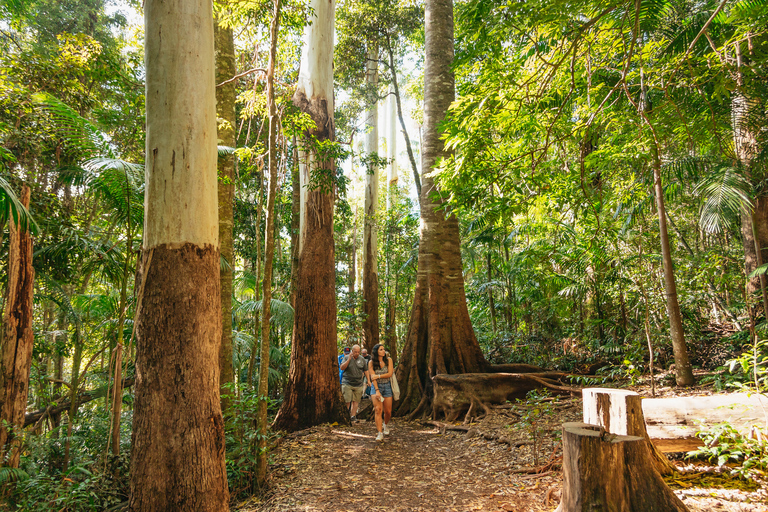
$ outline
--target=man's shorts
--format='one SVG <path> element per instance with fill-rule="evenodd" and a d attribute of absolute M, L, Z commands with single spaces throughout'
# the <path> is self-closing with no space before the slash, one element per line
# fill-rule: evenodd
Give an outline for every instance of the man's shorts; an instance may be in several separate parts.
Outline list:
<path fill-rule="evenodd" d="M 342 392 L 345 402 L 361 402 L 363 392 L 365 388 L 364 384 L 358 387 L 354 387 L 347 384 L 342 384 Z"/>

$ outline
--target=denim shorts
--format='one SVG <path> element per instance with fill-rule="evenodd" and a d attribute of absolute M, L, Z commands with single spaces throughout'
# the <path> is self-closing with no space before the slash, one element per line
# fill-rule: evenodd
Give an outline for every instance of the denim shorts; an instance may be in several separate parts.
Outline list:
<path fill-rule="evenodd" d="M 394 396 L 392 391 L 391 382 L 387 381 L 389 382 L 379 382 L 379 391 L 381 392 L 381 396 L 385 398 Z"/>

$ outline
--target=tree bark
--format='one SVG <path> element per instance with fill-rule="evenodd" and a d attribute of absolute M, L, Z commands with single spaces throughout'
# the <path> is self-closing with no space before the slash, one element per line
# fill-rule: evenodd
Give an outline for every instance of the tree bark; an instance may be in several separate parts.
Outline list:
<path fill-rule="evenodd" d="M 226 263 L 220 266 L 222 334 L 219 358 L 221 396 L 229 395 L 235 392 L 230 387 L 235 381 L 233 362 L 232 331 L 232 305 L 234 261 L 233 238 L 233 211 L 235 168 L 235 155 L 228 155 L 218 158 L 218 201 L 219 223 L 219 242 L 221 257 Z M 236 111 L 235 107 L 236 91 L 236 82 L 232 81 L 216 88 L 217 137 L 222 145 L 235 148 L 236 144 Z M 237 74 L 233 32 L 231 28 L 223 28 L 216 22 L 214 26 L 216 70 L 216 83 L 221 84 Z M 222 397 L 222 410 L 226 411 L 228 403 L 226 399 Z"/>
<path fill-rule="evenodd" d="M 135 512 L 176 511 L 227 511 L 229 501 L 224 454 L 225 442 L 220 396 L 221 299 L 217 175 L 214 40 L 212 4 L 204 0 L 145 0 L 146 67 L 146 110 L 147 114 L 145 220 L 143 241 L 141 307 L 137 321 L 136 389 L 132 436 L 130 509 Z"/>
<path fill-rule="evenodd" d="M 654 132 L 654 140 L 652 144 L 654 188 L 659 226 L 659 235 L 662 252 L 662 258 L 665 282 L 666 306 L 670 327 L 670 337 L 672 342 L 675 364 L 676 380 L 677 386 L 690 386 L 695 383 L 688 355 L 677 294 L 675 278 L 665 214 L 665 208 L 661 178 L 661 161 L 658 153 L 659 149 Z"/>
<path fill-rule="evenodd" d="M 567 386 L 563 382 L 568 375 L 561 372 L 541 372 L 539 373 L 477 373 L 452 375 L 442 374 L 433 377 L 434 397 L 432 404 L 432 416 L 436 419 L 443 414 L 449 422 L 455 421 L 460 415 L 465 414 L 464 421 L 483 416 L 488 411 L 488 404 L 503 404 L 516 399 L 524 399 L 529 391 L 536 389 L 547 389 L 560 394 L 579 395 L 581 390 Z"/>
<path fill-rule="evenodd" d="M 363 340 L 366 348 L 370 351 L 379 341 L 379 305 L 378 294 L 379 290 L 378 267 L 378 239 L 377 220 L 379 177 L 378 152 L 378 45 L 374 43 L 369 43 L 366 65 L 366 86 L 375 92 L 366 112 L 365 156 L 367 160 L 365 186 L 364 216 L 363 253 L 363 310 L 364 316 L 362 324 L 363 330 Z"/>
<path fill-rule="evenodd" d="M 335 2 L 312 0 L 310 6 L 315 15 L 312 24 L 305 28 L 303 51 L 297 90 L 293 98 L 294 104 L 314 120 L 316 129 L 304 136 L 303 147 L 300 155 L 301 201 L 300 234 L 298 242 L 299 259 L 298 278 L 289 377 L 285 392 L 285 399 L 274 422 L 276 428 L 289 431 L 328 422 L 349 422 L 349 414 L 342 401 L 336 358 L 337 338 L 333 214 L 336 168 L 334 159 L 317 153 L 317 141 L 334 141 L 333 102 L 333 35 Z"/>
<path fill-rule="evenodd" d="M 431 411 L 429 404 L 432 398 L 432 377 L 438 374 L 482 372 L 487 366 L 472 327 L 466 303 L 461 257 L 458 221 L 454 215 L 447 215 L 443 209 L 439 190 L 429 172 L 424 172 L 421 196 L 421 224 L 417 279 L 411 316 L 397 374 L 401 390 L 401 399 L 395 414 L 399 416 L 409 414 L 414 417 Z M 425 29 L 426 42 L 425 71 L 424 136 L 422 155 L 422 170 L 431 170 L 440 158 L 448 156 L 440 136 L 439 126 L 454 98 L 454 77 L 451 67 L 453 60 L 453 0 L 428 0 L 426 4 Z"/>
<path fill-rule="evenodd" d="M 267 438 L 268 418 L 267 411 L 269 388 L 268 382 L 269 374 L 271 338 L 271 312 L 273 264 L 275 249 L 275 203 L 278 174 L 277 128 L 278 122 L 274 90 L 274 78 L 277 54 L 278 36 L 281 8 L 281 0 L 274 0 L 273 15 L 270 29 L 271 39 L 266 90 L 269 119 L 268 147 L 269 163 L 269 181 L 267 197 L 264 273 L 262 289 L 262 337 L 260 359 L 259 386 L 259 398 L 257 414 L 257 424 L 261 435 L 258 441 L 257 464 L 257 482 L 260 487 L 266 482 L 267 470 Z"/>
<path fill-rule="evenodd" d="M 8 275 L 0 345 L 0 466 L 19 467 L 21 439 L 14 430 L 20 431 L 23 427 L 27 403 L 34 337 L 32 326 L 33 318 L 34 270 L 32 264 L 32 240 L 29 232 L 11 219 L 9 223 Z M 25 208 L 29 207 L 31 189 L 24 184 L 19 199 Z"/>
<path fill-rule="evenodd" d="M 594 511 L 617 512 L 688 512 L 687 508 L 666 484 L 651 462 L 644 439 L 637 436 L 620 436 L 608 434 L 594 426 L 581 423 L 564 423 L 563 428 L 563 468 L 564 480 L 561 502 L 555 512 L 583 512 Z"/>

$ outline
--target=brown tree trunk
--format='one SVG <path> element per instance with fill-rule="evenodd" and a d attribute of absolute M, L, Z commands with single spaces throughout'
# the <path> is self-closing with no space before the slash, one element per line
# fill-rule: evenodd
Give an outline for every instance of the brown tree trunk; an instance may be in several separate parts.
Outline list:
<path fill-rule="evenodd" d="M 227 263 L 220 266 L 222 337 L 219 357 L 221 396 L 233 394 L 234 390 L 228 388 L 235 382 L 233 363 L 232 330 L 232 303 L 234 262 L 233 239 L 233 225 L 234 173 L 235 155 L 228 155 L 218 158 L 218 200 L 219 222 L 219 241 L 221 257 Z M 234 148 L 236 144 L 235 126 L 237 121 L 235 108 L 236 82 L 231 81 L 216 88 L 217 136 L 220 144 Z M 214 25 L 216 58 L 216 83 L 220 84 L 232 78 L 236 73 L 236 67 L 233 29 L 221 27 L 217 21 Z M 222 410 L 227 411 L 227 400 L 222 397 Z"/>
<path fill-rule="evenodd" d="M 230 510 L 225 461 L 225 441 L 220 399 L 219 360 L 222 329 L 218 222 L 214 39 L 212 3 L 205 0 L 145 0 L 146 119 L 146 182 L 142 269 L 143 278 L 137 322 L 136 386 L 132 437 L 130 510 L 134 512 L 185 511 L 222 512 Z"/>
<path fill-rule="evenodd" d="M 597 427 L 581 423 L 564 423 L 563 428 L 563 472 L 564 478 L 561 502 L 555 512 L 583 512 L 594 511 L 617 512 L 688 512 L 687 508 L 666 484 L 652 463 L 644 438 L 638 436 L 608 435 Z"/>
<path fill-rule="evenodd" d="M 374 345 L 378 344 L 380 339 L 379 308 L 378 243 L 378 233 L 377 224 L 379 176 L 378 150 L 378 47 L 375 43 L 369 43 L 366 65 L 366 86 L 376 91 L 375 98 L 366 110 L 365 158 L 370 159 L 366 165 L 365 186 L 362 275 L 363 293 L 363 302 L 362 307 L 364 315 L 362 326 L 364 345 L 370 352 Z"/>
<path fill-rule="evenodd" d="M 335 161 L 318 154 L 312 141 L 334 141 L 333 106 L 332 39 L 335 3 L 313 0 L 310 6 L 316 14 L 312 24 L 305 29 L 305 42 L 297 90 L 292 99 L 298 108 L 311 116 L 315 123 L 315 130 L 305 134 L 304 150 L 300 156 L 300 169 L 302 201 L 299 245 L 299 264 L 289 378 L 284 395 L 285 399 L 274 422 L 275 428 L 291 431 L 327 422 L 349 422 L 349 414 L 342 400 L 337 368 L 337 323 L 333 222 L 335 183 L 330 181 L 336 172 Z"/>
<path fill-rule="evenodd" d="M 267 472 L 267 439 L 268 417 L 267 411 L 269 388 L 268 384 L 271 340 L 271 310 L 273 267 L 275 248 L 275 203 L 278 173 L 277 129 L 278 121 L 274 90 L 274 78 L 277 54 L 278 36 L 281 8 L 281 0 L 274 0 L 273 16 L 270 29 L 271 39 L 266 90 L 269 119 L 268 147 L 269 165 L 269 180 L 267 196 L 265 250 L 262 309 L 262 337 L 260 359 L 259 386 L 259 398 L 257 414 L 257 424 L 261 435 L 258 441 L 257 464 L 257 482 L 260 487 L 265 484 Z"/>
<path fill-rule="evenodd" d="M 29 231 L 24 230 L 11 219 L 8 224 L 9 228 L 8 276 L 0 344 L 0 466 L 19 467 L 21 439 L 14 430 L 20 431 L 23 427 L 27 403 L 34 337 L 32 326 L 33 316 L 34 270 L 32 266 L 32 240 Z M 26 185 L 22 188 L 20 199 L 25 208 L 29 206 L 31 191 Z"/>
<path fill-rule="evenodd" d="M 661 178 L 661 164 L 658 145 L 656 139 L 652 143 L 654 188 L 659 226 L 659 235 L 662 252 L 662 258 L 664 273 L 667 311 L 670 327 L 670 337 L 672 342 L 675 364 L 676 380 L 677 386 L 690 386 L 695 383 L 688 355 L 677 294 L 675 278 L 665 214 L 665 208 Z"/>
<path fill-rule="evenodd" d="M 454 98 L 454 76 L 451 68 L 453 61 L 453 0 L 427 0 L 426 5 L 425 25 L 426 45 L 425 49 L 424 134 L 422 161 L 423 176 L 421 200 L 421 226 L 416 289 L 410 320 L 397 374 L 401 390 L 401 399 L 395 414 L 401 416 L 409 413 L 413 416 L 432 412 L 429 406 L 432 396 L 432 377 L 438 374 L 470 373 L 483 371 L 487 365 L 472 327 L 466 303 L 460 248 L 459 228 L 456 216 L 446 216 L 436 185 L 429 172 L 440 158 L 448 156 L 440 136 L 439 126 Z"/>

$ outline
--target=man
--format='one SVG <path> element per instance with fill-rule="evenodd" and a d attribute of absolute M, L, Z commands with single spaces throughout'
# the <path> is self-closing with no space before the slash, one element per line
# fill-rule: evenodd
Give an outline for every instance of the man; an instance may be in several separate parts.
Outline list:
<path fill-rule="evenodd" d="M 350 355 L 346 356 L 340 365 L 340 369 L 343 373 L 342 378 L 342 391 L 345 402 L 348 404 L 352 421 L 357 422 L 356 415 L 362 396 L 365 387 L 364 380 L 364 375 L 367 369 L 368 361 L 360 354 L 360 345 L 353 345 Z"/>

